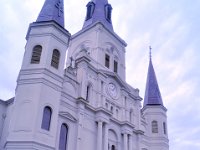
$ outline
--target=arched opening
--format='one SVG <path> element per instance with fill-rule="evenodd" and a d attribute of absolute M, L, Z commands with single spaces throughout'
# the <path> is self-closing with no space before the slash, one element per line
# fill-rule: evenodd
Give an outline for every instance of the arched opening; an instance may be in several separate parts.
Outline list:
<path fill-rule="evenodd" d="M 60 56 L 60 52 L 56 49 L 53 50 L 53 51 L 51 63 L 51 66 L 57 69 L 58 69 L 59 65 Z"/>
<path fill-rule="evenodd" d="M 59 150 L 66 150 L 67 144 L 67 140 L 68 130 L 68 126 L 67 125 L 63 123 L 61 126 L 60 132 L 59 145 Z"/>
<path fill-rule="evenodd" d="M 115 150 L 115 146 L 113 144 L 111 147 L 111 150 Z"/>
<path fill-rule="evenodd" d="M 48 131 L 50 130 L 51 119 L 52 113 L 52 109 L 48 106 L 46 106 L 43 111 L 43 116 L 42 121 L 41 128 Z"/>
<path fill-rule="evenodd" d="M 118 138 L 116 133 L 113 129 L 109 129 L 108 134 L 108 144 L 109 150 L 116 150 L 117 148 L 118 142 Z"/>
<path fill-rule="evenodd" d="M 37 45 L 33 48 L 31 60 L 31 64 L 39 64 L 40 62 L 41 55 L 42 51 L 42 47 L 43 46 Z"/>

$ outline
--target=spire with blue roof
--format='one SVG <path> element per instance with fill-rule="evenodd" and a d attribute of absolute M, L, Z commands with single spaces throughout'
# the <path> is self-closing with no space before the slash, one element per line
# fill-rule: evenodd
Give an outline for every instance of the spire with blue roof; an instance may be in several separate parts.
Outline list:
<path fill-rule="evenodd" d="M 54 21 L 60 25 L 60 26 L 64 27 L 64 5 L 63 0 L 45 0 L 45 2 L 36 21 L 37 22 Z"/>
<path fill-rule="evenodd" d="M 159 88 L 158 83 L 156 77 L 156 76 L 152 62 L 151 49 L 152 49 L 150 46 L 150 57 L 148 71 L 147 79 L 146 84 L 146 88 L 144 102 L 144 106 L 151 105 L 162 105 L 163 107 L 163 103 Z"/>
<path fill-rule="evenodd" d="M 112 7 L 108 2 L 108 0 L 91 0 L 87 5 L 87 11 L 86 18 L 84 23 L 83 28 L 85 28 L 94 24 L 98 22 L 102 23 L 105 27 L 111 31 L 113 31 L 112 21 L 111 19 Z"/>

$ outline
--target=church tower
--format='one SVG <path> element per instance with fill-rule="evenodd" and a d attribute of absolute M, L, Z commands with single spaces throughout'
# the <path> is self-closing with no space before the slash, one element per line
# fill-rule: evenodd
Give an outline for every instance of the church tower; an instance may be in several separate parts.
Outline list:
<path fill-rule="evenodd" d="M 66 72 L 63 87 L 65 96 L 62 100 L 63 105 L 60 107 L 67 114 L 71 114 L 71 116 L 76 116 L 76 125 L 78 125 L 77 132 L 76 148 L 75 146 L 70 149 L 83 150 L 127 150 L 140 149 L 139 139 L 142 134 L 140 127 L 141 118 L 140 117 L 140 108 L 142 99 L 139 95 L 139 90 L 132 87 L 126 83 L 125 72 L 125 48 L 127 44 L 114 31 L 112 21 L 112 7 L 107 0 L 92 0 L 86 5 L 87 11 L 84 23 L 82 29 L 71 37 L 70 43 L 68 51 Z M 68 126 L 74 127 L 73 122 L 67 122 Z"/>
<path fill-rule="evenodd" d="M 94 67 L 98 69 L 102 69 L 111 73 L 114 73 L 120 77 L 125 82 L 125 48 L 127 44 L 114 32 L 112 24 L 112 18 L 111 16 L 112 12 L 112 8 L 110 4 L 109 4 L 107 0 L 91 0 L 87 5 L 87 11 L 83 27 L 79 32 L 72 36 L 68 53 L 68 63 L 69 65 L 72 58 L 73 60 L 77 58 L 81 51 L 86 51 L 88 55 L 91 59 L 91 62 Z"/>
<path fill-rule="evenodd" d="M 18 77 L 16 90 L 16 94 L 14 102 L 14 106 L 9 127 L 9 132 L 5 146 L 6 150 L 22 149 L 31 150 L 35 149 L 42 150 L 40 149 L 50 150 L 55 149 L 57 134 L 57 129 L 58 115 L 64 73 L 64 69 L 66 53 L 70 37 L 70 33 L 64 28 L 64 9 L 63 0 L 46 0 L 40 13 L 36 21 L 30 24 L 26 38 L 27 42 L 25 48 L 25 52 L 20 72 Z"/>
<path fill-rule="evenodd" d="M 144 135 L 144 141 L 148 143 L 149 147 L 146 149 L 151 150 L 169 150 L 168 136 L 167 129 L 167 113 L 166 115 L 167 110 L 163 104 L 163 103 L 158 84 L 152 61 L 151 52 L 151 46 L 150 48 L 150 57 L 148 71 L 147 79 L 146 84 L 146 88 L 144 102 L 142 112 L 147 124 L 146 131 Z"/>

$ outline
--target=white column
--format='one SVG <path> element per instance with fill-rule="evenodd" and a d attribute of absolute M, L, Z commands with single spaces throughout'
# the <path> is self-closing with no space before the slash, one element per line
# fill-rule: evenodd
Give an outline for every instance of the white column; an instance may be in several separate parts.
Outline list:
<path fill-rule="evenodd" d="M 108 150 L 108 124 L 106 122 L 105 127 L 104 140 L 104 150 Z"/>
<path fill-rule="evenodd" d="M 124 150 L 128 150 L 128 144 L 127 146 L 128 142 L 128 137 L 127 133 L 124 133 Z"/>
<path fill-rule="evenodd" d="M 97 133 L 98 131 L 97 136 L 97 150 L 102 150 L 102 128 L 103 122 L 102 121 L 98 121 L 98 129 Z"/>
<path fill-rule="evenodd" d="M 129 135 L 129 150 L 132 150 L 132 135 Z"/>

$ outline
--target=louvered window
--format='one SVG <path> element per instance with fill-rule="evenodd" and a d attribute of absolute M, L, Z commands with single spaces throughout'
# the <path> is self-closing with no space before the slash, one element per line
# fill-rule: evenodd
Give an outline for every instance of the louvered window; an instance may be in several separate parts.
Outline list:
<path fill-rule="evenodd" d="M 52 56 L 51 65 L 52 66 L 57 69 L 58 69 L 59 65 L 60 56 L 60 52 L 56 49 L 54 49 L 53 52 Z"/>
<path fill-rule="evenodd" d="M 32 64 L 39 64 L 40 62 L 41 55 L 42 51 L 42 46 L 38 45 L 34 47 L 32 52 L 31 63 Z"/>
<path fill-rule="evenodd" d="M 152 121 L 152 133 L 158 133 L 158 122 L 156 121 Z"/>

